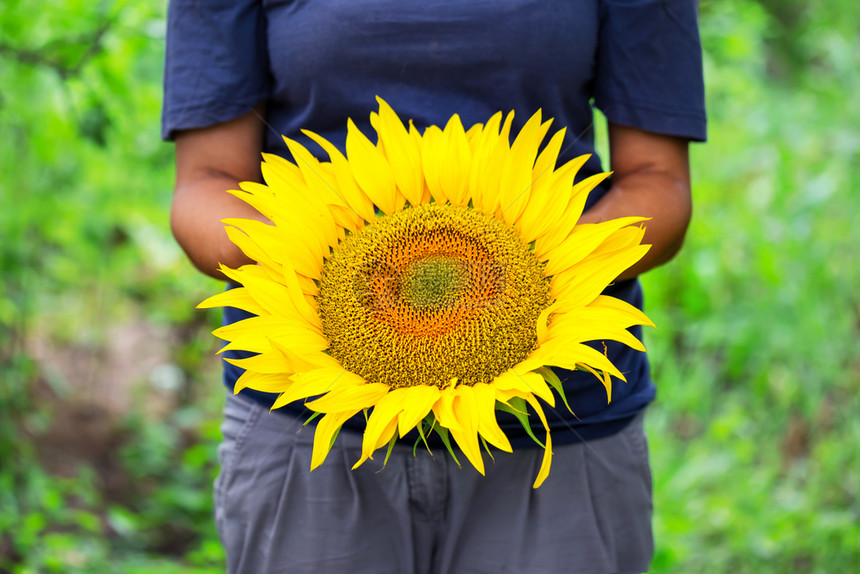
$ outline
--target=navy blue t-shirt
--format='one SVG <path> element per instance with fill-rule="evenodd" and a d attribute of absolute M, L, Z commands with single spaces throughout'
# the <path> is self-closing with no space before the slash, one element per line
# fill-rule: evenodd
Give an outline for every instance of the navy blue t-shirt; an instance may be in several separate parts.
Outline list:
<path fill-rule="evenodd" d="M 171 0 L 169 8 L 162 135 L 171 140 L 177 130 L 205 127 L 239 117 L 260 102 L 266 101 L 266 151 L 290 157 L 280 135 L 288 135 L 326 159 L 321 149 L 298 131 L 303 128 L 316 132 L 344 150 L 347 118 L 352 118 L 367 136 L 373 135 L 368 119 L 378 94 L 404 119 L 413 119 L 417 128 L 444 124 L 456 112 L 466 126 L 485 121 L 497 111 L 515 110 L 515 131 L 540 107 L 545 117 L 556 118 L 551 131 L 568 128 L 559 163 L 594 150 L 592 103 L 614 123 L 694 140 L 705 140 L 706 130 L 701 54 L 695 0 L 420 0 Z M 548 413 L 554 443 L 561 444 L 605 436 L 618 430 L 656 396 L 646 356 L 619 343 L 607 342 L 609 356 L 629 382 L 613 381 L 613 401 L 607 404 L 604 388 L 591 374 L 558 370 L 576 417 L 561 405 Z M 637 280 L 613 284 L 606 292 L 642 308 L 642 292 Z M 515 446 L 533 445 L 513 417 L 500 413 L 500 423 Z M 581 178 L 603 171 L 596 153 L 581 170 Z M 245 389 L 242 393 L 269 406 L 276 396 Z M 241 370 L 226 364 L 223 381 L 231 389 Z M 225 309 L 225 323 L 248 316 L 236 309 Z M 608 189 L 608 184 L 593 191 L 587 206 L 593 205 Z M 281 409 L 287 413 L 308 414 L 300 404 Z"/>

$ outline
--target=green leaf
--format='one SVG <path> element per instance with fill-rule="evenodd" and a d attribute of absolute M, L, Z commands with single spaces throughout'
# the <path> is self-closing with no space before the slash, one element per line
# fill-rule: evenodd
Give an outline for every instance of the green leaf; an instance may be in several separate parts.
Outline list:
<path fill-rule="evenodd" d="M 332 437 L 330 441 L 329 450 L 330 451 L 333 447 L 335 441 L 342 427 L 342 426 L 336 429 L 332 435 Z"/>
<path fill-rule="evenodd" d="M 397 431 L 392 436 L 388 444 L 387 451 L 383 462 L 383 466 L 386 466 L 390 456 L 392 452 L 397 439 Z"/>
<path fill-rule="evenodd" d="M 527 405 L 524 399 L 517 397 L 509 399 L 509 403 L 505 403 L 498 401 L 496 403 L 496 409 L 513 414 L 518 420 L 526 432 L 541 448 L 545 448 L 544 444 L 535 436 L 530 426 L 527 411 Z"/>
<path fill-rule="evenodd" d="M 442 440 L 448 451 L 457 465 L 462 466 L 459 462 L 454 452 L 450 442 L 448 429 L 439 425 L 434 425 L 435 430 Z"/>
<path fill-rule="evenodd" d="M 304 427 L 317 418 L 323 414 L 319 412 L 313 412 L 303 424 Z"/>
<path fill-rule="evenodd" d="M 413 449 L 413 456 L 417 456 L 417 446 L 422 440 L 428 452 L 432 456 L 434 456 L 427 442 L 423 428 L 426 424 L 431 432 L 435 423 L 435 418 L 431 411 L 416 427 L 421 438 L 416 439 Z"/>
<path fill-rule="evenodd" d="M 547 383 L 558 393 L 570 413 L 578 419 L 569 404 L 563 389 L 563 386 L 560 380 L 554 371 L 548 367 L 540 367 L 534 371 L 542 376 Z"/>
<path fill-rule="evenodd" d="M 495 461 L 494 457 L 491 451 L 487 442 L 483 436 L 479 434 L 480 435 L 478 435 L 484 447 L 484 448 L 492 460 Z"/>

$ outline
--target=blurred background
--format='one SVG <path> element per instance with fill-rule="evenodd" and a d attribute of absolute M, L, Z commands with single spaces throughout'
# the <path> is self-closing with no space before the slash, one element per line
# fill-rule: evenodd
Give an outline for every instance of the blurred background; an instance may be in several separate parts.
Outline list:
<path fill-rule="evenodd" d="M 220 572 L 223 559 L 210 514 L 222 391 L 211 331 L 218 315 L 194 311 L 195 304 L 221 287 L 193 271 L 169 234 L 168 213 L 172 182 L 172 146 L 158 140 L 164 25 L 163 2 L 52 0 L 4 0 L 0 9 L 0 519 L 0 573 L 83 572 Z M 693 147 L 695 214 L 685 250 L 673 263 L 645 276 L 648 312 L 660 328 L 646 333 L 660 395 L 647 420 L 655 479 L 657 550 L 653 572 L 828 573 L 860 569 L 860 142 L 860 10 L 854 0 L 808 3 L 802 0 L 704 0 L 700 3 L 711 141 Z"/>

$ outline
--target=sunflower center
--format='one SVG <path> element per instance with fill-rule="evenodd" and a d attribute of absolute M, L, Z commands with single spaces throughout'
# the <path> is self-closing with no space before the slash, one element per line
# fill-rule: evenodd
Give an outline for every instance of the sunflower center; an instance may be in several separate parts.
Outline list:
<path fill-rule="evenodd" d="M 413 262 L 406 267 L 401 276 L 400 293 L 403 301 L 415 308 L 432 307 L 454 304 L 468 287 L 467 265 L 465 261 L 444 256 L 433 255 Z"/>
<path fill-rule="evenodd" d="M 399 387 L 427 384 L 442 387 L 455 377 L 461 385 L 490 381 L 525 358 L 537 345 L 536 322 L 540 312 L 550 304 L 549 280 L 543 276 L 543 266 L 512 227 L 468 208 L 432 204 L 413 207 L 379 219 L 343 240 L 325 263 L 320 284 L 319 309 L 324 334 L 330 343 L 330 353 L 348 369 L 371 381 Z"/>

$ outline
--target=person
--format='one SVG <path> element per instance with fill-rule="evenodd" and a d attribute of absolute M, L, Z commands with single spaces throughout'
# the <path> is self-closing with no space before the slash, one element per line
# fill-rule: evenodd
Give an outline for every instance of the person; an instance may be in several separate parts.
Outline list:
<path fill-rule="evenodd" d="M 224 190 L 236 189 L 239 181 L 261 181 L 260 151 L 290 157 L 280 137 L 285 134 L 326 158 L 299 130 L 309 129 L 343 148 L 348 117 L 370 136 L 369 118 L 378 95 L 417 126 L 442 125 L 456 112 L 467 126 L 486 121 L 496 111 L 515 110 L 515 129 L 539 108 L 567 131 L 559 163 L 594 151 L 593 104 L 608 118 L 610 180 L 592 193 L 581 221 L 592 222 L 629 215 L 650 216 L 644 241 L 654 247 L 606 291 L 641 308 L 643 295 L 636 276 L 671 259 L 681 246 L 692 212 L 687 142 L 707 136 L 696 0 L 500 0 L 492 2 L 373 0 L 170 0 L 168 16 L 163 138 L 175 141 L 176 180 L 170 223 L 177 240 L 199 271 L 219 278 L 218 263 L 233 267 L 251 262 L 225 235 L 222 218 L 265 218 Z M 553 468 L 543 487 L 530 488 L 543 454 L 513 422 L 499 419 L 516 450 L 497 454 L 483 477 L 471 468 L 458 468 L 444 452 L 435 457 L 406 443 L 397 445 L 383 470 L 381 456 L 351 472 L 360 452 L 360 427 L 345 426 L 323 466 L 308 472 L 313 432 L 298 432 L 307 416 L 299 404 L 267 413 L 275 396 L 251 390 L 228 394 L 219 457 L 222 467 L 215 485 L 215 515 L 230 572 L 478 573 L 645 572 L 653 553 L 651 526 L 651 478 L 642 416 L 656 394 L 645 355 L 612 343 L 606 350 L 629 382 L 613 381 L 612 402 L 590 374 L 559 371 L 576 417 L 563 408 L 552 410 Z M 596 153 L 583 167 L 580 178 L 603 171 Z M 226 363 L 223 380 L 230 391 L 240 371 Z M 223 320 L 229 324 L 246 316 L 227 307 Z"/>

